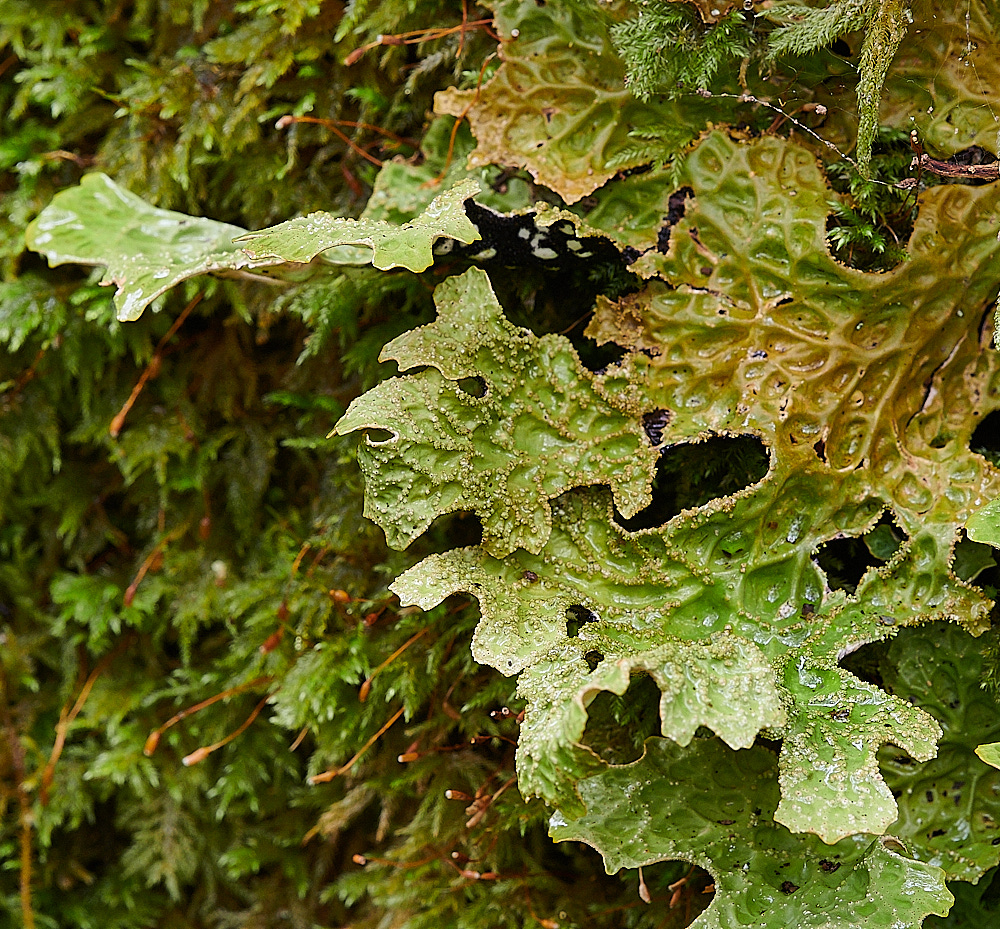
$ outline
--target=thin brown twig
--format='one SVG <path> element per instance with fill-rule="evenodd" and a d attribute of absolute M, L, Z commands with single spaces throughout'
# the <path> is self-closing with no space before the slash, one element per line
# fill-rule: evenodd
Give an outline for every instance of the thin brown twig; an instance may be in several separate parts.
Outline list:
<path fill-rule="evenodd" d="M 263 709 L 273 693 L 268 693 L 261 699 L 247 718 L 239 727 L 222 739 L 211 745 L 202 747 L 187 755 L 182 758 L 182 765 L 190 766 L 204 760 L 208 755 L 239 737 L 254 721 Z"/>
<path fill-rule="evenodd" d="M 12 53 L 0 63 L 0 76 L 18 61 L 18 56 Z"/>
<path fill-rule="evenodd" d="M 123 650 L 134 641 L 134 636 L 130 635 L 124 639 L 110 652 L 102 658 L 83 684 L 77 697 L 71 708 L 67 704 L 63 706 L 56 727 L 56 736 L 50 756 L 41 775 L 39 797 L 43 806 L 47 805 L 49 798 L 49 792 L 54 775 L 55 769 L 64 747 L 69 728 L 81 711 L 98 679 Z"/>
<path fill-rule="evenodd" d="M 166 546 L 182 536 L 190 526 L 190 522 L 186 522 L 162 536 L 148 556 L 144 559 L 132 581 L 122 597 L 125 607 L 131 606 L 138 588 L 144 578 L 149 571 L 160 559 Z"/>
<path fill-rule="evenodd" d="M 37 376 L 37 368 L 51 346 L 49 345 L 43 345 L 37 352 L 35 357 L 29 366 L 20 373 L 9 390 L 5 393 L 5 400 L 10 397 L 15 397 L 21 393 L 25 386 Z M 61 337 L 57 336 L 52 344 L 58 347 L 61 342 Z"/>
<path fill-rule="evenodd" d="M 306 577 L 312 577 L 316 568 L 325 556 L 331 551 L 330 545 L 324 544 L 311 560 L 309 567 L 306 572 Z"/>
<path fill-rule="evenodd" d="M 281 117 L 277 124 L 279 129 L 294 123 L 311 123 L 324 125 L 337 124 L 335 125 L 362 129 L 374 132 L 395 142 L 415 148 L 419 147 L 419 142 L 413 139 L 400 136 L 379 126 L 365 122 L 337 119 L 333 120 L 306 116 L 296 116 L 291 114 Z"/>
<path fill-rule="evenodd" d="M 587 312 L 580 316 L 563 330 L 558 333 L 560 335 L 565 335 L 590 316 L 593 310 L 588 310 Z"/>
<path fill-rule="evenodd" d="M 281 129 L 293 122 L 307 122 L 321 124 L 344 142 L 349 148 L 375 165 L 381 167 L 383 162 L 360 147 L 335 125 L 335 121 L 316 117 L 297 117 L 288 115 L 278 120 L 276 127 Z"/>
<path fill-rule="evenodd" d="M 418 44 L 427 41 L 434 41 L 456 32 L 461 33 L 460 50 L 464 41 L 465 32 L 481 28 L 498 43 L 501 39 L 490 27 L 493 22 L 491 18 L 469 22 L 463 8 L 463 22 L 453 27 L 422 29 L 391 35 L 379 35 L 376 40 L 352 51 L 344 60 L 345 66 L 351 66 L 356 63 L 369 51 L 378 47 Z"/>
<path fill-rule="evenodd" d="M 152 732 L 146 741 L 143 752 L 147 757 L 152 755 L 158 744 L 163 732 L 180 722 L 187 717 L 221 700 L 245 691 L 261 684 L 270 683 L 274 678 L 268 675 L 258 677 L 252 680 L 220 692 L 204 700 L 177 713 L 165 723 Z"/>
<path fill-rule="evenodd" d="M 931 174 L 948 178 L 960 178 L 993 181 L 1000 179 L 1000 162 L 994 162 L 989 164 L 967 165 L 962 165 L 930 158 L 927 154 L 924 153 L 915 158 L 911 167 L 918 167 Z"/>
<path fill-rule="evenodd" d="M 123 428 L 125 419 L 147 383 L 152 378 L 158 375 L 165 346 L 178 330 L 192 310 L 198 305 L 204 295 L 201 291 L 184 309 L 158 344 L 154 352 L 153 357 L 142 374 L 122 408 L 113 419 L 109 428 L 109 432 L 112 438 L 117 438 Z"/>
<path fill-rule="evenodd" d="M 305 738 L 309 731 L 309 726 L 306 724 L 298 734 L 296 738 L 290 746 L 288 751 L 294 752 L 299 746 Z"/>
<path fill-rule="evenodd" d="M 423 186 L 428 187 L 433 187 L 438 185 L 447 173 L 452 160 L 454 147 L 459 127 L 469 112 L 478 101 L 486 68 L 492 59 L 496 57 L 495 53 L 490 55 L 483 61 L 478 77 L 474 95 L 472 99 L 456 118 L 451 130 L 445 163 L 440 173 L 431 181 L 426 182 Z"/>
<path fill-rule="evenodd" d="M 311 550 L 312 546 L 311 542 L 305 542 L 300 549 L 296 556 L 290 569 L 290 577 L 294 577 L 297 573 L 301 563 L 306 554 Z"/>
<path fill-rule="evenodd" d="M 399 647 L 387 658 L 377 666 L 363 683 L 359 692 L 359 702 L 365 702 L 370 691 L 371 683 L 374 677 L 427 632 L 429 627 L 425 627 L 419 631 L 408 639 L 404 644 Z"/>
<path fill-rule="evenodd" d="M 462 0 L 462 20 L 459 35 L 459 45 L 456 58 L 462 55 L 464 48 L 464 43 L 467 27 L 468 29 L 468 7 L 467 0 Z"/>
<path fill-rule="evenodd" d="M 486 802 L 479 803 L 475 802 L 465 811 L 473 810 L 473 814 L 467 822 L 466 827 L 470 829 L 477 825 L 494 802 L 510 787 L 517 782 L 516 773 L 496 791 L 487 798 L 480 798 Z"/>
<path fill-rule="evenodd" d="M 403 714 L 405 707 L 401 708 L 373 735 L 351 759 L 339 768 L 328 770 L 322 773 L 308 778 L 308 784 L 312 786 L 321 783 L 325 783 L 350 770 L 357 761 Z"/>
<path fill-rule="evenodd" d="M 444 860 L 442 851 L 434 851 L 432 854 L 424 858 L 413 861 L 405 862 L 400 862 L 385 858 L 355 854 L 352 858 L 354 863 L 364 866 L 371 863 L 403 869 L 410 869 L 424 866 L 435 860 Z M 311 834 L 315 831 L 310 830 Z"/>
<path fill-rule="evenodd" d="M 19 850 L 20 854 L 19 887 L 22 920 L 25 929 L 35 929 L 31 884 L 32 876 L 32 827 L 33 819 L 29 794 L 26 785 L 25 752 L 10 712 L 8 677 L 0 654 L 0 718 L 6 733 L 19 802 Z"/>
<path fill-rule="evenodd" d="M 94 158 L 82 156 L 70 151 L 57 149 L 46 152 L 41 156 L 43 160 L 50 161 L 55 161 L 59 160 L 71 162 L 82 168 L 87 168 L 94 164 Z"/>
<path fill-rule="evenodd" d="M 438 39 L 453 33 L 475 28 L 485 27 L 492 24 L 492 18 L 486 18 L 468 22 L 445 28 L 434 27 L 409 31 L 392 35 L 382 35 L 374 43 L 370 43 L 371 47 L 382 45 L 411 44 Z"/>

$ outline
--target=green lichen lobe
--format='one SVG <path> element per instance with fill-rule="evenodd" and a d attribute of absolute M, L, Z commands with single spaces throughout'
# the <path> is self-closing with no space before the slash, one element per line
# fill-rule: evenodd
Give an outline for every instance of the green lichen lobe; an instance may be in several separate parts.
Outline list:
<path fill-rule="evenodd" d="M 941 870 L 898 854 L 873 836 L 856 835 L 828 845 L 813 836 L 795 836 L 774 820 L 778 798 L 774 754 L 760 746 L 733 753 L 716 740 L 700 739 L 685 749 L 661 739 L 649 739 L 644 756 L 633 764 L 609 769 L 580 783 L 590 813 L 571 822 L 558 813 L 551 819 L 550 832 L 557 841 L 583 840 L 602 853 L 609 874 L 623 867 L 638 867 L 676 857 L 707 869 L 714 877 L 716 894 L 710 908 L 691 924 L 696 929 L 728 929 L 733 926 L 792 926 L 813 929 L 858 925 L 891 929 L 917 929 L 927 913 L 946 914 L 952 902 Z"/>
<path fill-rule="evenodd" d="M 640 359 L 603 376 L 586 371 L 568 340 L 559 336 L 537 337 L 506 322 L 484 271 L 472 269 L 442 284 L 435 295 L 440 317 L 433 323 L 400 337 L 385 348 L 382 359 L 396 359 L 402 370 L 423 367 L 419 372 L 388 380 L 354 402 L 336 428 L 339 435 L 362 429 L 386 430 L 388 438 L 365 438 L 358 456 L 367 479 L 366 514 L 381 525 L 391 545 L 403 548 L 439 515 L 460 510 L 474 513 L 482 520 L 484 549 L 500 557 L 520 548 L 536 553 L 545 545 L 552 527 L 549 501 L 576 485 L 609 484 L 622 514 L 633 515 L 650 502 L 650 486 L 657 456 L 642 428 L 639 414 L 644 366 Z"/>

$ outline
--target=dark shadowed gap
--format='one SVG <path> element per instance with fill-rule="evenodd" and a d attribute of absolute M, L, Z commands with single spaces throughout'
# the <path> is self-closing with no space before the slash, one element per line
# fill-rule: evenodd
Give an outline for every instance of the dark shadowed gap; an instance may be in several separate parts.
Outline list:
<path fill-rule="evenodd" d="M 899 227 L 879 226 L 857 211 L 848 209 L 841 212 L 835 211 L 829 214 L 826 222 L 827 236 L 831 254 L 843 264 L 851 268 L 871 273 L 889 272 L 905 260 L 905 247 L 912 232 L 912 223 L 899 222 Z"/>
<path fill-rule="evenodd" d="M 994 868 L 992 871 L 987 873 L 980 881 L 980 885 L 986 885 L 980 897 L 980 905 L 982 909 L 992 912 L 1000 911 L 1000 868 Z"/>
<path fill-rule="evenodd" d="M 487 392 L 487 384 L 484 378 L 480 376 L 468 376 L 460 379 L 456 382 L 459 388 L 468 395 L 475 398 L 481 398 L 485 396 Z"/>
<path fill-rule="evenodd" d="M 891 640 L 883 640 L 866 644 L 840 659 L 839 665 L 859 679 L 878 687 L 883 687 L 883 664 L 886 659 Z"/>
<path fill-rule="evenodd" d="M 605 657 L 603 653 L 596 649 L 592 649 L 583 655 L 590 671 L 594 671 L 598 667 Z"/>
<path fill-rule="evenodd" d="M 613 300 L 642 289 L 642 281 L 627 265 L 635 257 L 620 250 L 610 239 L 600 235 L 578 236 L 572 223 L 565 220 L 539 226 L 535 213 L 505 216 L 472 201 L 466 201 L 466 213 L 479 230 L 481 238 L 468 246 L 442 239 L 435 244 L 435 253 L 446 262 L 480 266 L 487 270 L 493 288 L 509 321 L 538 335 L 560 334 L 570 340 L 587 369 L 600 371 L 621 358 L 622 351 L 613 346 L 600 347 L 584 334 L 599 294 Z"/>
<path fill-rule="evenodd" d="M 862 181 L 856 170 L 845 162 L 830 168 L 828 176 L 833 190 L 838 196 L 831 200 L 831 211 L 827 219 L 827 240 L 832 257 L 849 267 L 868 272 L 886 272 L 904 261 L 916 214 L 916 200 L 911 191 L 896 186 L 897 182 L 911 176 L 912 149 L 908 131 L 881 127 L 873 144 L 870 170 L 871 178 L 878 183 Z"/>
<path fill-rule="evenodd" d="M 880 566 L 889 560 L 906 538 L 905 533 L 896 524 L 890 512 L 886 511 L 872 530 L 862 536 L 833 539 L 820 546 L 813 555 L 814 560 L 825 573 L 830 590 L 843 590 L 853 595 L 865 573 L 871 568 Z"/>
<path fill-rule="evenodd" d="M 598 618 L 592 611 L 581 605 L 577 604 L 569 607 L 566 611 L 566 629 L 568 638 L 577 638 L 582 627 L 587 623 L 596 622 Z"/>
<path fill-rule="evenodd" d="M 951 567 L 954 574 L 960 579 L 978 588 L 988 597 L 995 600 L 1000 589 L 1000 572 L 995 555 L 996 550 L 992 546 L 971 540 L 963 528 L 960 532 L 952 557 Z"/>
<path fill-rule="evenodd" d="M 686 862 L 670 861 L 656 863 L 642 867 L 641 876 L 637 869 L 623 869 L 618 876 L 624 882 L 630 883 L 637 899 L 644 900 L 642 886 L 651 904 L 659 909 L 653 911 L 660 914 L 667 913 L 667 917 L 651 923 L 648 925 L 670 929 L 689 925 L 715 899 L 712 890 L 715 881 L 706 870 Z M 633 925 L 623 922 L 619 925 Z M 734 832 L 734 841 L 738 833 Z"/>
<path fill-rule="evenodd" d="M 684 216 L 686 208 L 687 199 L 694 196 L 694 190 L 689 186 L 683 186 L 670 195 L 668 202 L 668 212 L 659 231 L 656 248 L 659 253 L 666 254 L 669 250 L 670 241 L 673 227 L 677 225 Z"/>
<path fill-rule="evenodd" d="M 525 267 L 514 274 L 505 269 L 486 268 L 494 291 L 508 320 L 515 325 L 529 330 L 537 336 L 552 334 L 564 336 L 572 345 L 584 366 L 590 371 L 602 371 L 618 361 L 626 354 L 624 349 L 611 343 L 599 346 L 595 341 L 583 334 L 591 320 L 598 293 L 614 299 L 639 288 L 630 282 L 634 276 L 626 270 L 619 273 L 613 270 L 604 273 L 601 268 L 625 268 L 623 258 L 619 263 L 594 269 L 595 280 L 585 274 Z"/>
<path fill-rule="evenodd" d="M 582 742 L 611 764 L 627 764 L 642 757 L 644 739 L 660 734 L 659 702 L 660 690 L 648 674 L 640 672 L 633 674 L 626 692 L 620 696 L 607 691 L 600 691 L 588 706 L 588 720 Z"/>
<path fill-rule="evenodd" d="M 590 339 L 571 339 L 584 367 L 596 374 L 601 375 L 618 365 L 628 354 L 626 350 L 614 343 L 609 342 L 599 346 Z"/>
<path fill-rule="evenodd" d="M 584 842 L 552 842 L 545 831 L 533 823 L 528 826 L 525 843 L 532 851 L 532 864 L 541 866 L 551 878 L 574 888 L 586 887 L 586 895 L 577 892 L 575 902 L 578 908 L 574 913 L 555 911 L 559 918 L 543 922 L 534 919 L 525 925 L 562 926 L 633 926 L 637 929 L 677 929 L 688 925 L 713 902 L 714 896 L 710 891 L 714 879 L 704 869 L 679 860 L 658 862 L 642 867 L 642 881 L 649 895 L 654 916 L 634 922 L 627 916 L 641 914 L 647 906 L 640 897 L 638 869 L 623 868 L 611 876 L 606 873 L 601 855 Z M 542 908 L 537 895 L 531 900 L 537 912 L 551 912 Z M 628 902 L 625 906 L 615 904 L 621 900 L 623 886 Z M 377 824 L 370 829 L 370 835 L 375 833 Z M 625 913 L 627 918 L 613 921 Z"/>
<path fill-rule="evenodd" d="M 923 929 L 991 929 L 996 926 L 1000 926 L 1000 865 L 986 872 L 976 885 L 958 880 L 948 882 L 947 886 L 955 898 L 955 903 L 945 918 L 929 915 L 923 923 Z M 994 840 L 994 844 L 1000 844 L 1000 837 Z"/>
<path fill-rule="evenodd" d="M 430 526 L 407 548 L 407 552 L 415 558 L 423 558 L 430 554 L 439 554 L 453 549 L 480 545 L 482 541 L 482 524 L 478 516 L 473 513 L 465 511 L 457 511 L 439 516 L 433 520 Z"/>
<path fill-rule="evenodd" d="M 661 445 L 663 438 L 663 433 L 672 420 L 673 414 L 668 410 L 659 408 L 642 414 L 642 422 L 644 431 L 650 443 L 654 446 Z"/>
<path fill-rule="evenodd" d="M 659 527 L 684 510 L 701 506 L 713 499 L 733 494 L 763 479 L 770 467 L 767 446 L 756 436 L 715 436 L 703 442 L 677 444 L 664 449 L 658 462 L 652 488 L 653 502 L 633 517 L 625 518 L 615 510 L 615 521 L 625 530 L 636 531 Z"/>
<path fill-rule="evenodd" d="M 970 451 L 983 456 L 996 467 L 1000 467 L 1000 411 L 993 411 L 983 418 L 973 433 L 970 442 Z"/>

